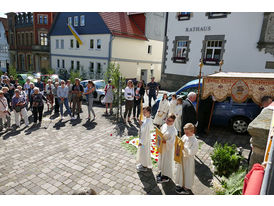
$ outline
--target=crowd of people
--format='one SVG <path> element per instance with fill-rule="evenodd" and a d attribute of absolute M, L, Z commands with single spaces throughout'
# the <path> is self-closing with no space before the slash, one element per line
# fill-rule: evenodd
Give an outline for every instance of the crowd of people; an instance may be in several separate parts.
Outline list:
<path fill-rule="evenodd" d="M 90 112 L 92 112 L 93 118 L 94 120 L 96 116 L 93 108 L 93 104 L 95 89 L 95 85 L 92 81 L 88 81 L 87 87 L 84 89 L 80 83 L 80 79 L 76 78 L 74 85 L 71 84 L 70 80 L 64 81 L 57 78 L 53 82 L 50 78 L 46 82 L 42 82 L 40 78 L 37 78 L 37 83 L 32 83 L 29 78 L 24 85 L 20 85 L 12 76 L 8 76 L 6 72 L 1 76 L 0 89 L 0 131 L 4 130 L 12 130 L 11 123 L 11 116 L 13 112 L 14 114 L 16 127 L 19 127 L 22 122 L 27 126 L 29 125 L 28 109 L 32 112 L 34 125 L 41 125 L 42 119 L 43 118 L 44 104 L 47 104 L 48 111 L 54 111 L 55 114 L 59 115 L 62 121 L 64 118 L 64 111 L 63 107 L 65 106 L 68 114 L 72 120 L 79 118 L 82 111 L 82 105 L 83 95 L 86 95 L 88 104 L 88 120 L 92 119 Z"/>

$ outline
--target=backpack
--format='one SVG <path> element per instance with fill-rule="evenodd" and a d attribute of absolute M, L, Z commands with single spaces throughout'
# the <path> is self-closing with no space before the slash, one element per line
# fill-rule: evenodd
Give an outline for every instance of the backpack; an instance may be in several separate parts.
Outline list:
<path fill-rule="evenodd" d="M 93 97 L 96 98 L 97 98 L 98 95 L 96 89 L 95 89 L 93 93 Z"/>

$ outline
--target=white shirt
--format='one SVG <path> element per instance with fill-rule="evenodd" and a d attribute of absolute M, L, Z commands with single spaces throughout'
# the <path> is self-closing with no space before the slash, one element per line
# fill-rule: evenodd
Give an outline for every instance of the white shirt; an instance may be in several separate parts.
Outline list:
<path fill-rule="evenodd" d="M 130 101 L 134 100 L 134 88 L 132 88 L 126 87 L 124 93 L 125 98 L 126 100 L 130 100 Z"/>

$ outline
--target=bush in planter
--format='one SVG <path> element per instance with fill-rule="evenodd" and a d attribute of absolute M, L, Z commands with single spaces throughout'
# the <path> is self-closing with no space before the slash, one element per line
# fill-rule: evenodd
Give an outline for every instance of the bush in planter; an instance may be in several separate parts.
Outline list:
<path fill-rule="evenodd" d="M 214 149 L 212 154 L 210 155 L 216 170 L 215 173 L 220 176 L 222 176 L 229 177 L 232 173 L 236 172 L 239 168 L 241 160 L 242 160 L 242 156 L 238 154 L 237 148 L 234 144 L 230 146 L 227 144 L 226 143 L 223 147 L 221 144 L 219 144 L 216 142 L 214 146 Z"/>

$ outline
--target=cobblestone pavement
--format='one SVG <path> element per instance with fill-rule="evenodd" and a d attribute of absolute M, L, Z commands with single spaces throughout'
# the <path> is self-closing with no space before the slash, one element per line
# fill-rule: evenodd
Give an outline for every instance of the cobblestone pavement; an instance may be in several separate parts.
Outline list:
<path fill-rule="evenodd" d="M 116 195 L 125 194 L 175 194 L 173 181 L 162 185 L 157 185 L 154 177 L 157 172 L 157 168 L 144 173 L 137 173 L 135 167 L 135 156 L 130 154 L 121 144 L 126 136 L 136 135 L 138 131 L 137 126 L 133 123 L 132 125 L 116 124 L 112 117 L 107 117 L 103 116 L 104 108 L 97 105 L 95 106 L 96 120 L 89 122 L 86 118 L 86 105 L 83 105 L 84 113 L 81 114 L 81 119 L 70 121 L 68 116 L 62 122 L 60 118 L 46 113 L 40 128 L 31 126 L 26 128 L 23 125 L 15 131 L 5 133 L 1 132 L 0 147 L 0 194 L 71 194 L 76 191 L 81 191 L 90 188 L 94 189 L 98 194 L 112 194 Z M 217 136 L 212 135 L 205 138 L 200 138 L 200 149 L 196 159 L 196 171 L 195 184 L 193 188 L 193 194 L 213 194 L 209 186 L 210 181 L 213 177 L 211 170 L 209 154 L 215 141 Z M 225 134 L 221 128 L 220 131 L 212 130 L 211 134 Z M 242 139 L 238 137 L 231 138 L 229 131 L 227 135 L 232 141 Z M 246 145 L 246 140 L 242 140 L 244 145 Z M 248 147 L 245 152 L 248 153 Z"/>

